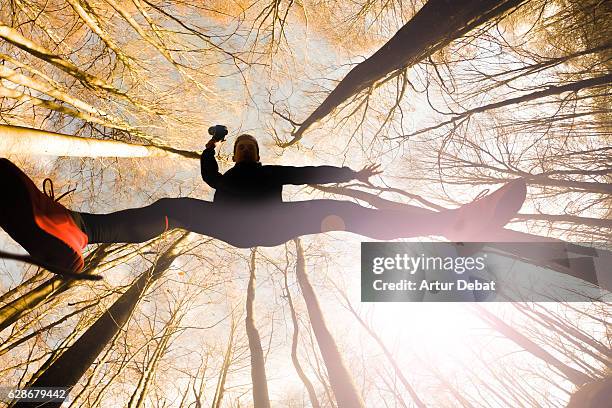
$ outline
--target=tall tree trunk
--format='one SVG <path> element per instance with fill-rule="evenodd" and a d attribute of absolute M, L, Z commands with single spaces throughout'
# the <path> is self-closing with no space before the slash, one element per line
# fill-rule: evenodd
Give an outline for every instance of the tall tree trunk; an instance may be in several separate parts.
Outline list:
<path fill-rule="evenodd" d="M 287 300 L 290 310 L 293 327 L 292 343 L 291 348 L 291 358 L 295 369 L 300 379 L 306 388 L 311 404 L 313 408 L 321 408 L 313 385 L 304 371 L 299 361 L 297 351 L 298 353 L 299 323 L 288 284 L 288 275 L 286 269 L 284 272 L 284 283 Z"/>
<path fill-rule="evenodd" d="M 251 356 L 251 374 L 253 389 L 254 408 L 270 408 L 270 402 L 269 398 L 264 356 L 259 333 L 255 325 L 254 316 L 255 285 L 256 279 L 255 275 L 256 265 L 255 259 L 256 249 L 253 249 L 251 254 L 250 267 L 250 277 L 247 290 L 246 311 L 246 328 Z"/>
<path fill-rule="evenodd" d="M 77 157 L 158 157 L 178 155 L 189 159 L 199 159 L 200 155 L 196 152 L 176 149 L 167 146 L 151 145 L 140 145 L 117 141 L 86 138 L 40 130 L 26 127 L 6 125 L 0 125 L 0 153 L 4 155 L 11 154 L 34 154 Z"/>
<path fill-rule="evenodd" d="M 233 313 L 232 313 L 228 343 L 224 357 L 222 366 L 220 370 L 211 408 L 221 408 L 222 403 L 225 391 L 225 386 L 227 375 L 231 365 L 233 355 L 235 334 L 236 334 L 236 320 Z"/>
<path fill-rule="evenodd" d="M 86 310 L 98 304 L 98 302 L 94 302 L 71 312 L 65 315 L 59 319 L 43 327 L 38 328 L 34 330 L 30 333 L 16 340 L 11 343 L 7 339 L 0 347 L 0 357 L 16 347 L 24 343 L 33 338 L 35 338 L 68 320 L 73 316 L 78 315 L 82 313 Z M 10 339 L 11 339 L 17 336 L 13 333 L 11 333 Z M 25 332 L 24 328 L 20 328 L 20 332 Z"/>
<path fill-rule="evenodd" d="M 82 399 L 87 399 L 92 390 L 100 380 L 99 373 L 108 367 L 109 358 L 111 358 L 117 343 L 120 337 L 120 333 L 117 333 L 110 341 L 106 350 L 99 356 L 95 365 L 87 373 L 87 378 L 84 382 L 82 387 L 77 394 L 72 394 L 70 397 L 70 404 L 67 408 L 80 407 L 84 403 Z M 114 362 L 113 368 L 117 372 L 122 372 L 121 364 Z M 113 383 L 113 378 L 104 377 L 105 386 L 109 386 Z M 95 390 L 100 393 L 104 393 L 104 389 L 100 390 Z M 117 369 L 117 365 L 121 366 Z M 93 403 L 91 406 L 95 406 Z M 130 356 L 133 358 L 134 355 Z"/>
<path fill-rule="evenodd" d="M 309 127 L 329 114 L 341 104 L 355 94 L 372 86 L 391 72 L 412 66 L 426 58 L 476 27 L 499 16 L 521 4 L 525 0 L 429 0 L 408 23 L 403 26 L 390 40 L 370 57 L 353 68 L 338 84 L 322 103 L 310 115 L 294 133 L 294 139 L 286 145 L 296 143 Z"/>
<path fill-rule="evenodd" d="M 57 292 L 58 288 L 74 284 L 75 281 L 71 279 L 69 280 L 58 277 L 54 277 L 39 285 L 18 298 L 0 308 L 0 331 L 8 327 L 31 311 L 31 310 Z"/>
<path fill-rule="evenodd" d="M 297 260 L 296 273 L 298 282 L 302 292 L 307 307 L 308 315 L 327 370 L 331 386 L 333 391 L 339 408 L 351 408 L 366 407 L 353 381 L 351 374 L 346 366 L 335 342 L 328 328 L 314 290 L 310 283 L 306 272 L 304 255 L 300 240 L 296 238 L 295 242 L 297 254 Z"/>
<path fill-rule="evenodd" d="M 559 360 L 528 338 L 501 319 L 485 309 L 481 305 L 474 304 L 474 307 L 477 311 L 480 317 L 486 322 L 490 324 L 490 326 L 510 340 L 524 349 L 534 356 L 558 369 L 566 378 L 576 385 L 580 386 L 593 380 L 590 376 L 567 365 Z"/>
<path fill-rule="evenodd" d="M 0 38 L 30 54 L 52 65 L 65 72 L 90 88 L 104 91 L 121 98 L 136 106 L 146 112 L 153 113 L 155 111 L 145 104 L 132 98 L 128 94 L 105 81 L 80 69 L 71 62 L 57 55 L 43 47 L 26 38 L 16 30 L 4 24 L 0 20 Z"/>
<path fill-rule="evenodd" d="M 387 360 L 393 368 L 395 373 L 403 385 L 417 407 L 422 408 L 426 407 L 425 403 L 420 398 L 402 371 L 400 366 L 398 364 L 397 360 L 386 346 L 378 334 L 365 322 L 354 308 L 347 295 L 342 291 L 338 290 L 341 296 L 344 300 L 348 309 L 368 334 L 371 338 L 372 337 L 382 350 Z"/>
<path fill-rule="evenodd" d="M 169 249 L 164 252 L 158 259 L 155 265 L 141 275 L 119 299 L 90 327 L 55 361 L 29 386 L 34 387 L 74 387 L 82 376 L 106 346 L 107 344 L 126 323 L 143 295 L 153 282 L 163 275 L 167 269 L 178 255 L 177 248 L 178 244 L 183 241 L 188 234 L 186 233 L 176 240 Z M 32 407 L 37 405 L 30 403 L 17 403 L 14 407 Z M 47 406 L 54 407 L 60 407 L 61 403 L 56 403 Z"/>
<path fill-rule="evenodd" d="M 572 396 L 566 408 L 596 408 L 608 406 L 612 400 L 612 375 L 603 379 L 586 384 L 575 392 Z"/>
<path fill-rule="evenodd" d="M 128 408 L 141 408 L 145 401 L 149 389 L 154 380 L 160 361 L 169 348 L 171 338 L 176 332 L 184 314 L 179 315 L 180 308 L 185 305 L 181 304 L 173 312 L 171 317 L 165 326 L 160 336 L 154 352 L 150 359 L 143 364 L 143 369 L 142 374 L 136 387 L 128 404 Z M 153 339 L 159 337 L 154 334 Z"/>
<path fill-rule="evenodd" d="M 10 300 L 12 298 L 18 294 L 23 294 L 31 284 L 35 283 L 43 278 L 46 274 L 43 269 L 38 269 L 36 273 L 26 280 L 5 292 L 0 295 L 0 304 L 7 304 Z"/>
<path fill-rule="evenodd" d="M 568 180 L 564 180 L 556 179 L 544 176 L 524 174 L 518 174 L 521 176 L 525 177 L 529 184 L 546 186 L 561 187 L 570 190 L 581 190 L 583 191 L 601 194 L 612 195 L 612 183 L 594 182 L 587 182 Z"/>
<path fill-rule="evenodd" d="M 533 220 L 546 221 L 556 223 L 569 223 L 593 227 L 612 229 L 612 219 L 604 219 L 588 217 L 583 217 L 564 214 L 518 214 L 516 218 L 522 220 Z"/>
<path fill-rule="evenodd" d="M 54 276 L 50 279 L 23 294 L 23 295 L 4 305 L 0 309 L 0 332 L 27 314 L 42 303 L 72 287 L 77 281 L 74 279 Z M 100 262 L 104 259 L 105 254 L 105 250 L 110 244 L 103 244 L 86 258 L 85 268 L 80 272 L 86 274 L 93 272 Z"/>

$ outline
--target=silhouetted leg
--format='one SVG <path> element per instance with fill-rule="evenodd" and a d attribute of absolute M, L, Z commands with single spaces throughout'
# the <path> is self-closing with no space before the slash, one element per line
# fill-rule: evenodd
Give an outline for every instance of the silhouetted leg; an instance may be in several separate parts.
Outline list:
<path fill-rule="evenodd" d="M 436 213 L 418 209 L 406 210 L 370 209 L 348 201 L 326 200 L 316 200 L 280 203 L 271 205 L 257 205 L 250 203 L 237 206 L 222 205 L 190 198 L 164 198 L 146 207 L 126 210 L 104 215 L 79 213 L 90 243 L 101 242 L 144 242 L 172 228 L 180 228 L 219 239 L 237 247 L 244 248 L 255 246 L 275 246 L 299 236 L 331 231 L 349 231 L 372 239 L 386 240 L 419 236 L 438 235 L 454 238 L 477 238 L 483 229 L 501 228 L 515 215 L 525 199 L 526 187 L 524 180 L 518 178 L 490 195 L 454 210 L 447 210 Z"/>
<path fill-rule="evenodd" d="M 205 235 L 215 236 L 218 232 L 222 230 L 224 214 L 221 207 L 214 206 L 211 202 L 189 198 L 163 198 L 148 206 L 123 210 L 107 214 L 74 213 L 78 222 L 79 215 L 82 221 L 81 226 L 88 236 L 90 243 L 140 243 L 151 239 L 173 228 L 184 228 Z"/>
<path fill-rule="evenodd" d="M 108 214 L 97 214 L 79 213 L 90 243 L 139 243 L 153 238 L 172 228 L 182 228 L 192 232 L 220 239 L 236 247 L 245 248 L 256 246 L 275 246 L 299 236 L 332 231 L 348 231 L 370 238 L 382 240 L 428 235 L 442 235 L 444 228 L 454 217 L 453 210 L 431 214 L 417 214 L 401 210 L 370 209 L 348 201 L 324 200 L 299 201 L 263 206 L 247 205 L 238 207 L 222 206 L 206 201 L 189 198 L 163 198 L 146 207 L 124 210 Z"/>
<path fill-rule="evenodd" d="M 348 201 L 324 200 L 316 200 L 281 203 L 275 208 L 261 212 L 257 217 L 264 230 L 257 239 L 258 245 L 274 246 L 301 235 L 315 234 L 328 231 L 348 231 L 367 237 L 382 240 L 420 236 L 441 235 L 453 241 L 479 241 L 489 233 L 501 228 L 515 216 L 525 201 L 526 195 L 526 183 L 524 179 L 515 179 L 488 195 L 479 197 L 472 202 L 455 209 L 436 212 L 412 208 L 398 210 L 382 209 L 370 209 Z"/>
<path fill-rule="evenodd" d="M 265 212 L 261 207 L 249 206 L 233 206 L 214 204 L 210 202 L 191 198 L 163 198 L 148 206 L 123 210 L 107 214 L 73 213 L 78 223 L 81 218 L 80 226 L 87 235 L 90 243 L 138 243 L 147 241 L 173 228 L 180 228 L 196 233 L 219 239 L 239 248 L 255 247 L 264 227 L 258 218 Z"/>
<path fill-rule="evenodd" d="M 275 246 L 299 236 L 332 231 L 347 231 L 378 240 L 387 240 L 432 235 L 443 235 L 449 224 L 454 221 L 456 214 L 455 210 L 451 210 L 435 213 L 366 208 L 350 201 L 324 200 L 288 202 L 261 210 L 257 218 L 260 226 L 260 235 L 257 240 L 261 246 Z"/>

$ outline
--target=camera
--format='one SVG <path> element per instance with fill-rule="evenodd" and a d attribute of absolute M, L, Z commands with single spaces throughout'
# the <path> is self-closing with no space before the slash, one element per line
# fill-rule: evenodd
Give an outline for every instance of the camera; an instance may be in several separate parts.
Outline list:
<path fill-rule="evenodd" d="M 209 127 L 208 132 L 213 138 L 216 141 L 224 141 L 225 136 L 229 133 L 228 132 L 227 127 L 223 125 L 217 125 Z"/>

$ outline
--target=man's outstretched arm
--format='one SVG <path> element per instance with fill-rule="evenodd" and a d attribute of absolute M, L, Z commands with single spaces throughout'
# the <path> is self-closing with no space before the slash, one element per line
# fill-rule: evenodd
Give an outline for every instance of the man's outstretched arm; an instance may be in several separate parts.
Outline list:
<path fill-rule="evenodd" d="M 213 188 L 217 189 L 220 184 L 222 175 L 219 171 L 218 165 L 215 156 L 215 144 L 212 140 L 207 143 L 206 147 L 201 156 L 201 174 L 203 179 L 207 184 Z"/>
<path fill-rule="evenodd" d="M 381 173 L 378 169 L 378 165 L 365 166 L 361 171 L 355 171 L 347 167 L 321 166 L 306 166 L 302 167 L 282 166 L 267 166 L 271 171 L 270 177 L 279 184 L 291 184 L 295 185 L 308 184 L 318 184 L 347 182 L 351 180 L 356 179 L 364 182 L 368 182 L 368 178 Z"/>

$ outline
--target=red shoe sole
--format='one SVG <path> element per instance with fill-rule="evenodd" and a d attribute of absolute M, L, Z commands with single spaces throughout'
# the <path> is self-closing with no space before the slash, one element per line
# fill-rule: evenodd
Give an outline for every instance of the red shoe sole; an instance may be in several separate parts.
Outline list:
<path fill-rule="evenodd" d="M 45 196 L 23 172 L 9 160 L 2 158 L 0 162 L 0 183 L 5 196 L 0 203 L 0 226 L 35 259 L 46 265 L 53 272 L 54 266 L 60 274 L 64 271 L 76 273 L 83 269 L 84 263 L 80 250 L 87 242 L 86 235 L 81 232 L 71 219 L 67 211 L 59 204 L 52 202 L 51 198 Z M 71 233 L 67 243 L 57 236 L 62 236 L 62 228 L 68 229 Z M 54 224 L 52 220 L 64 217 L 61 224 Z M 43 213 L 50 210 L 50 215 Z"/>

